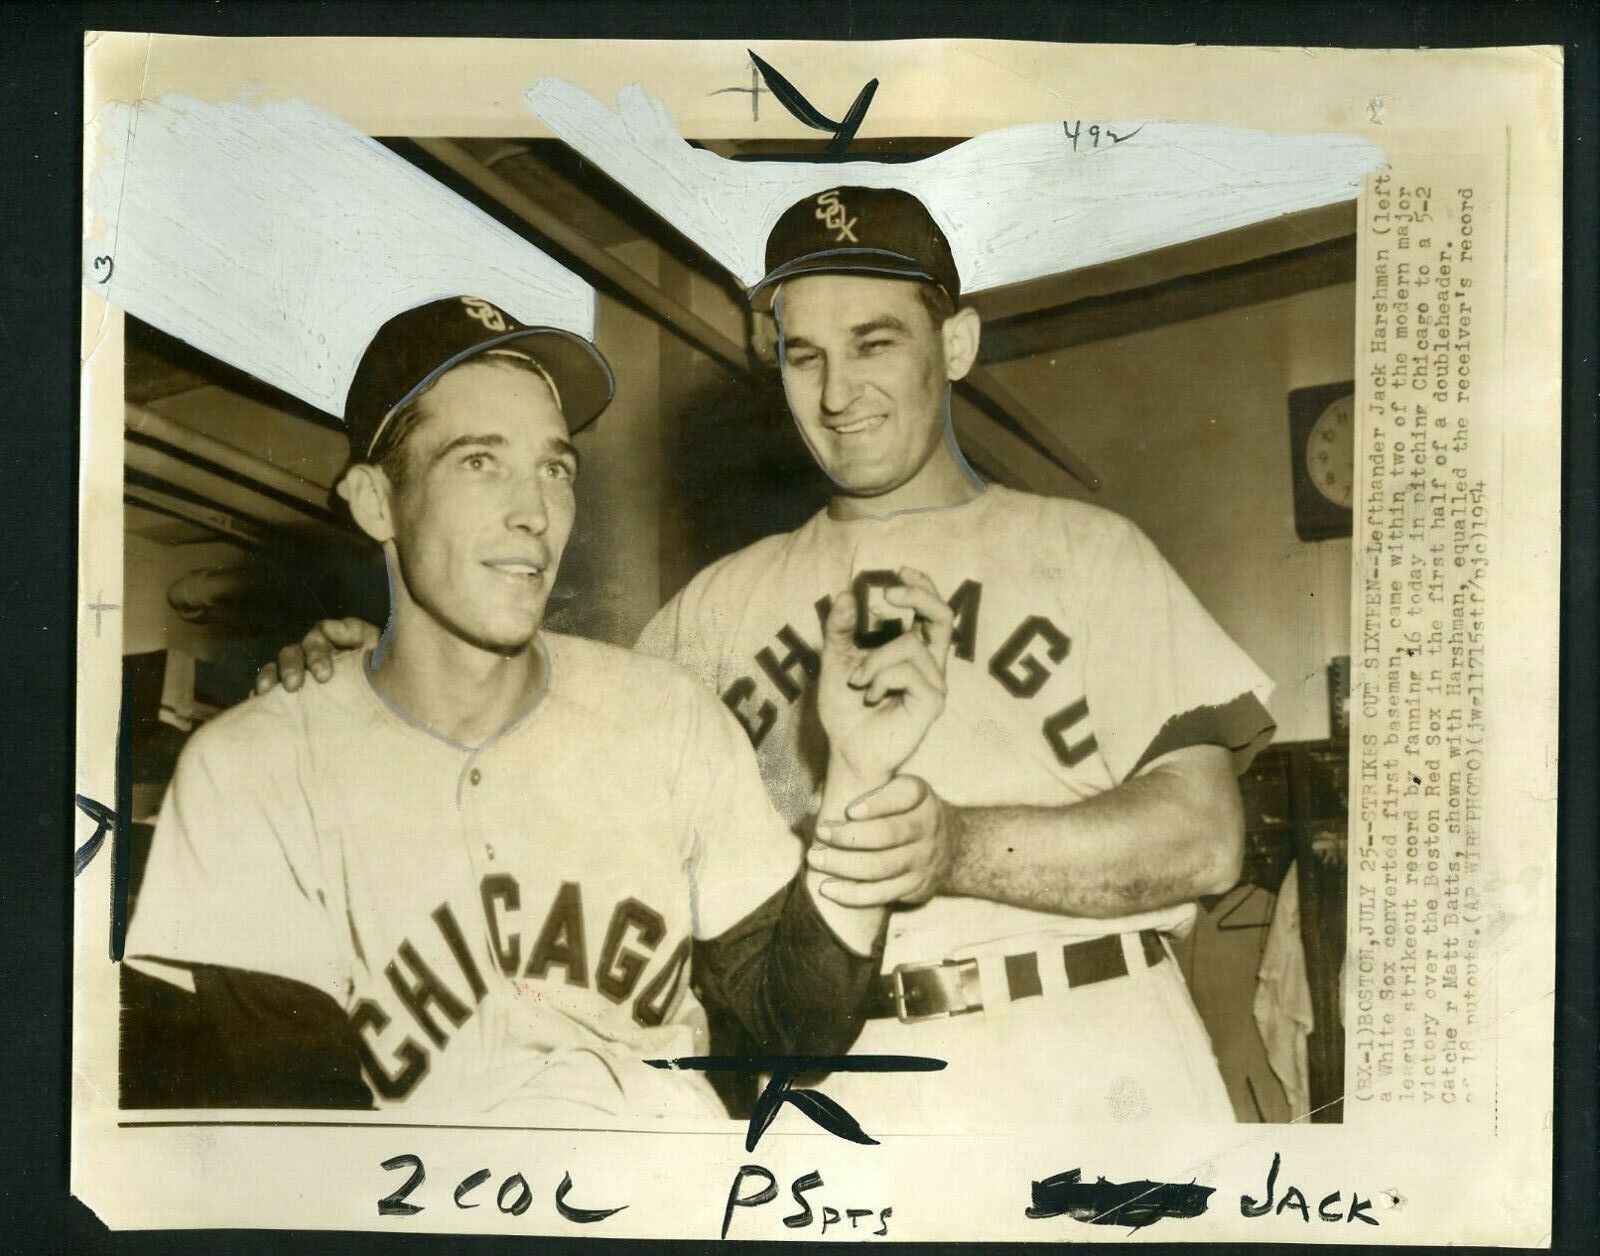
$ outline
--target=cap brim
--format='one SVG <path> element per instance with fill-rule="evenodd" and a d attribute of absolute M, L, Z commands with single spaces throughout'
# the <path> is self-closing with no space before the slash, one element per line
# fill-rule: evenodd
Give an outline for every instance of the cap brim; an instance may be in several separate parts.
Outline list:
<path fill-rule="evenodd" d="M 588 340 L 561 329 L 542 327 L 528 329 L 483 347 L 478 351 L 514 345 L 527 350 L 552 377 L 560 394 L 561 407 L 570 432 L 576 432 L 600 416 L 613 398 L 615 389 L 614 376 L 606 360 Z"/>
<path fill-rule="evenodd" d="M 609 404 L 614 394 L 614 376 L 606 360 L 589 341 L 567 330 L 549 327 L 522 328 L 465 348 L 433 369 L 394 403 L 368 439 L 361 458 L 370 453 L 396 412 L 403 408 L 446 372 L 484 353 L 513 346 L 525 350 L 548 372 L 560 395 L 560 405 L 570 433 L 575 433 L 598 417 Z"/>
<path fill-rule="evenodd" d="M 770 310 L 777 288 L 783 281 L 803 275 L 819 273 L 864 273 L 886 277 L 917 280 L 935 283 L 943 287 L 943 283 L 911 257 L 882 250 L 862 250 L 842 249 L 817 252 L 793 259 L 772 270 L 749 290 L 748 298 L 753 308 L 759 311 Z"/>

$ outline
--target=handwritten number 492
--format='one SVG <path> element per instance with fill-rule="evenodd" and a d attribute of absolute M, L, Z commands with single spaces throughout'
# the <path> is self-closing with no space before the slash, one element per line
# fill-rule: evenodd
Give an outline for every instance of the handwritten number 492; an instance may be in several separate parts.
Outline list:
<path fill-rule="evenodd" d="M 1092 123 L 1085 127 L 1081 120 L 1062 123 L 1064 133 L 1071 142 L 1073 151 L 1080 151 L 1080 145 L 1085 149 L 1097 149 L 1103 146 L 1110 147 L 1130 139 L 1143 129 L 1142 125 L 1129 132 L 1119 135 L 1113 132 L 1109 126 L 1103 126 L 1098 123 Z"/>

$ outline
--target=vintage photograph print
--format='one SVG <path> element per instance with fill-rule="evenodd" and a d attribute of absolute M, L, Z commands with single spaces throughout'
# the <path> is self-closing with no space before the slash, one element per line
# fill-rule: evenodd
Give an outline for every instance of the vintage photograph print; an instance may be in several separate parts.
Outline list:
<path fill-rule="evenodd" d="M 1511 1013 L 1516 988 L 1551 962 L 1554 794 L 1506 797 L 1487 746 L 1504 737 L 1524 763 L 1554 744 L 1554 701 L 1495 689 L 1493 675 L 1553 675 L 1555 625 L 1529 625 L 1521 652 L 1493 631 L 1516 604 L 1553 611 L 1555 566 L 1519 564 L 1501 495 L 1539 467 L 1500 461 L 1510 370 L 1554 369 L 1550 322 L 1509 317 L 1559 276 L 1559 160 L 1540 149 L 1513 206 L 1507 140 L 1466 143 L 1439 96 L 1412 111 L 1349 86 L 1391 54 L 1339 54 L 1305 78 L 1269 50 L 1112 50 L 1119 65 L 1301 83 L 1304 99 L 1276 118 L 1264 92 L 1136 94 L 1102 64 L 1067 108 L 1043 66 L 1083 64 L 1072 46 L 999 45 L 986 107 L 917 95 L 927 62 L 971 70 L 979 45 L 635 44 L 469 41 L 156 41 L 151 82 L 129 80 L 133 35 L 90 47 L 85 189 L 84 585 L 98 606 L 81 657 L 80 789 L 107 853 L 79 883 L 77 955 L 77 1167 L 115 1163 L 84 1196 L 114 1226 L 267 1225 L 688 1238 L 1113 1239 L 1152 1228 L 1162 1239 L 1526 1242 L 1548 1230 L 1548 1001 Z M 1559 106 L 1559 68 L 1513 51 L 1412 61 L 1426 82 L 1464 75 L 1531 123 Z M 1463 1181 L 1428 1150 L 1469 1136 L 1510 1197 L 1492 1217 L 1460 1218 Z M 439 68 L 431 89 L 400 106 L 370 87 L 406 57 Z M 1531 394 L 1527 441 L 1558 444 L 1554 378 Z M 1522 838 L 1490 837 L 1489 816 L 1520 817 Z M 1556 520 L 1524 499 L 1524 536 Z"/>

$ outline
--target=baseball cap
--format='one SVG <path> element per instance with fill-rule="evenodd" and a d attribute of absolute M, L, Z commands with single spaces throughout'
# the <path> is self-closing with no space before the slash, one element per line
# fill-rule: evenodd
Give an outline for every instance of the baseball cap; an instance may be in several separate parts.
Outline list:
<path fill-rule="evenodd" d="M 756 309 L 769 309 L 778 283 L 795 276 L 812 273 L 864 273 L 928 281 L 941 286 L 954 304 L 959 302 L 960 280 L 947 240 L 921 200 L 909 193 L 896 189 L 845 186 L 810 195 L 783 211 L 768 237 L 765 259 L 767 273 L 748 293 Z"/>
<path fill-rule="evenodd" d="M 354 459 L 367 457 L 394 414 L 445 372 L 471 358 L 490 351 L 512 351 L 531 360 L 552 386 L 571 432 L 575 432 L 600 415 L 614 395 L 614 377 L 606 360 L 588 340 L 560 328 L 524 325 L 493 304 L 481 298 L 464 296 L 439 299 L 397 314 L 381 326 L 364 351 L 346 395 L 345 420 Z"/>

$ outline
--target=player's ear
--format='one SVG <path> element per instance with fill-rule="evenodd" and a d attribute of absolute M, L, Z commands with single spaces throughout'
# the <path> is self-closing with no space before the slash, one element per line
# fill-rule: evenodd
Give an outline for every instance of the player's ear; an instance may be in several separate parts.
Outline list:
<path fill-rule="evenodd" d="M 969 307 L 962 307 L 943 322 L 942 334 L 947 376 L 951 382 L 964 378 L 972 368 L 976 360 L 980 341 L 981 319 L 977 312 Z"/>
<path fill-rule="evenodd" d="M 394 538 L 392 486 L 383 468 L 373 464 L 357 463 L 349 468 L 338 484 L 337 491 L 347 504 L 352 517 L 367 535 L 381 544 Z"/>

